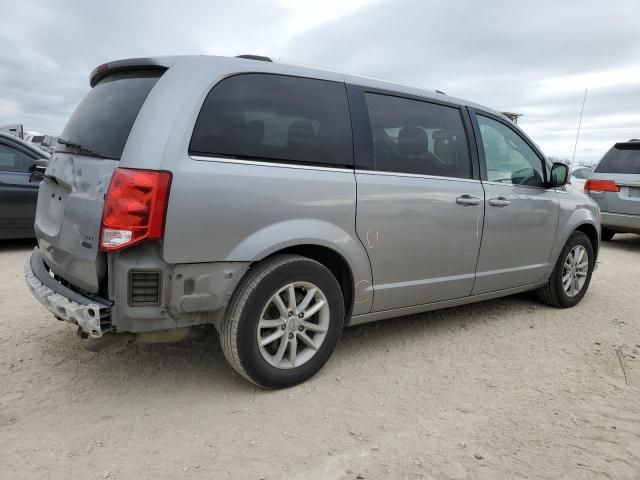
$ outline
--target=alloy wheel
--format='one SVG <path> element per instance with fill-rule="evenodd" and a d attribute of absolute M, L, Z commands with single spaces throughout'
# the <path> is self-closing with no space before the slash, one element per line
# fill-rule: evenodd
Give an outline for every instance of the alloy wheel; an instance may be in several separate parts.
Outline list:
<path fill-rule="evenodd" d="M 271 296 L 263 309 L 258 323 L 257 334 L 257 340 L 261 355 L 271 366 L 281 369 L 289 369 L 298 367 L 311 359 L 317 352 L 324 341 L 329 328 L 330 318 L 330 309 L 324 293 L 314 284 L 307 282 L 293 282 L 284 286 Z"/>
<path fill-rule="evenodd" d="M 563 265 L 562 280 L 562 285 L 567 296 L 572 297 L 576 296 L 582 289 L 585 283 L 588 274 L 589 264 L 588 254 L 585 248 L 581 245 L 576 245 L 568 254 Z"/>

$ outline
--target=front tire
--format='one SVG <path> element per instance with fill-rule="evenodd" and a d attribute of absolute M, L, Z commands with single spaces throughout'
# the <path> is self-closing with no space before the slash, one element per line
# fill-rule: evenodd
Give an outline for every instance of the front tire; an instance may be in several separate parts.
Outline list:
<path fill-rule="evenodd" d="M 305 381 L 319 371 L 328 360 L 334 350 L 342 331 L 344 320 L 344 303 L 341 288 L 333 274 L 319 262 L 297 255 L 276 255 L 254 266 L 243 279 L 234 294 L 220 329 L 220 336 L 223 352 L 234 370 L 251 382 L 265 388 L 286 388 Z"/>
<path fill-rule="evenodd" d="M 574 232 L 569 238 L 559 257 L 547 284 L 538 290 L 538 296 L 546 304 L 559 308 L 566 308 L 575 306 L 583 297 L 588 289 L 595 262 L 595 257 L 593 247 L 587 235 L 581 232 Z"/>

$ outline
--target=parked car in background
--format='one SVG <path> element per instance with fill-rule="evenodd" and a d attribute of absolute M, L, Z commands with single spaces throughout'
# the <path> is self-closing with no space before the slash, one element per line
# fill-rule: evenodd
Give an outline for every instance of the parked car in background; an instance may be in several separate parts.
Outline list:
<path fill-rule="evenodd" d="M 17 137 L 21 139 L 25 139 L 25 132 L 24 128 L 22 124 L 13 124 L 7 125 L 0 126 L 0 134 L 5 133 L 10 134 Z"/>
<path fill-rule="evenodd" d="M 598 203 L 601 211 L 602 240 L 611 240 L 616 233 L 633 233 L 640 234 L 640 140 L 633 139 L 626 142 L 616 143 L 604 156 L 596 167 L 591 177 L 585 184 L 585 192 Z"/>
<path fill-rule="evenodd" d="M 443 94 L 335 72 L 273 62 L 269 59 L 192 56 L 122 60 L 99 66 L 90 76 L 91 89 L 68 121 L 46 172 L 38 202 L 36 229 L 39 245 L 24 265 L 27 283 L 36 298 L 60 319 L 76 323 L 82 336 L 100 337 L 122 332 L 142 333 L 214 324 L 218 330 L 225 356 L 236 372 L 258 385 L 277 388 L 294 385 L 314 375 L 330 357 L 345 326 L 465 304 L 534 289 L 549 306 L 574 307 L 586 293 L 599 249 L 598 207 L 586 195 L 566 188 L 568 165 L 548 162 L 532 141 L 506 117 L 490 109 Z"/>
<path fill-rule="evenodd" d="M 0 239 L 30 238 L 34 237 L 34 220 L 39 186 L 49 158 L 49 154 L 37 148 L 30 143 L 22 140 L 12 134 L 0 132 Z"/>
<path fill-rule="evenodd" d="M 580 190 L 584 190 L 584 185 L 586 181 L 591 175 L 593 171 L 592 167 L 583 166 L 579 166 L 572 169 L 570 176 L 570 181 L 571 185 Z"/>

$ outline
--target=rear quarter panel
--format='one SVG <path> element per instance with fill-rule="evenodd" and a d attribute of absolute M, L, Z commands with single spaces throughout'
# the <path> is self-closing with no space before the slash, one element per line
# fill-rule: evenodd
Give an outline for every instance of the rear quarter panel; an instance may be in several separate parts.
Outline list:
<path fill-rule="evenodd" d="M 166 220 L 163 255 L 168 263 L 189 263 L 219 261 L 256 261 L 287 247 L 312 244 L 329 247 L 344 257 L 350 265 L 355 282 L 370 286 L 371 278 L 368 257 L 355 233 L 356 196 L 354 174 L 348 170 L 311 170 L 281 166 L 228 163 L 221 159 L 196 160 L 187 157 L 174 174 Z M 353 313 L 369 310 L 362 300 L 370 296 L 361 291 Z"/>

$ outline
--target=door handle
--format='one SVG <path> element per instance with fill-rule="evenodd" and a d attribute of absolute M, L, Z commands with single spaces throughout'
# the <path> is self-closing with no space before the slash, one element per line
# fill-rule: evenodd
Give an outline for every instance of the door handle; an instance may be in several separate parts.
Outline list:
<path fill-rule="evenodd" d="M 510 201 L 508 200 L 504 197 L 496 197 L 498 198 L 493 198 L 489 200 L 489 205 L 501 208 L 506 207 L 510 205 Z"/>
<path fill-rule="evenodd" d="M 468 206 L 479 205 L 481 201 L 479 198 L 471 196 L 471 195 L 466 194 L 464 195 L 459 196 L 461 197 L 456 198 L 456 203 L 463 206 Z"/>

